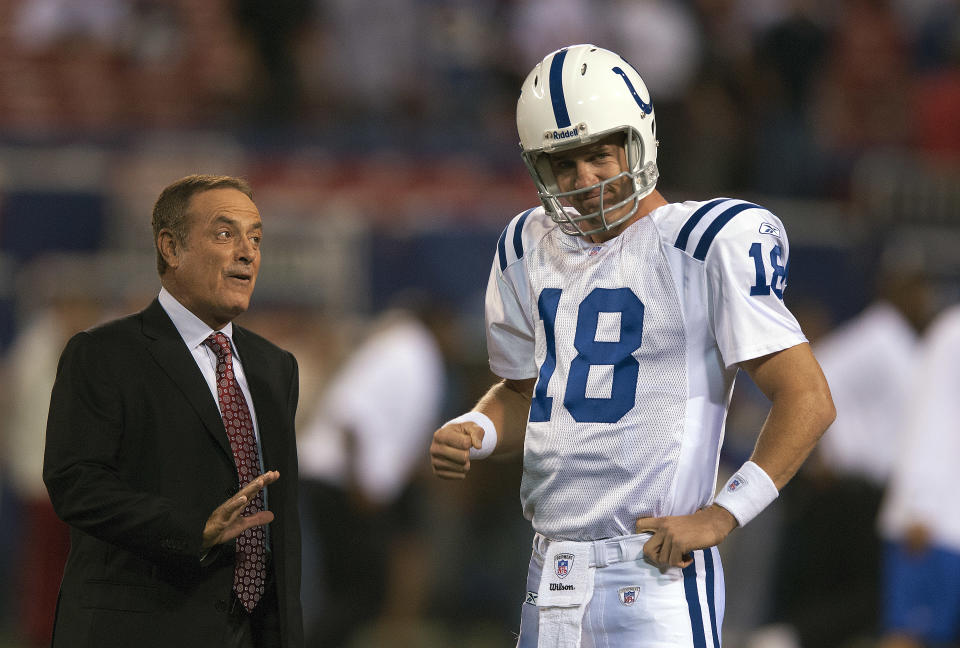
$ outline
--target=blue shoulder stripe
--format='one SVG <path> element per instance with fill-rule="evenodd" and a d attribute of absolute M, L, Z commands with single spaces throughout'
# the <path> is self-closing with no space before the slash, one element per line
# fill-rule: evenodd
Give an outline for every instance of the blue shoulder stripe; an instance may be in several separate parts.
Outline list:
<path fill-rule="evenodd" d="M 551 98 L 554 114 L 558 128 L 565 128 L 570 126 L 571 124 L 565 100 L 562 79 L 563 63 L 568 50 L 564 49 L 555 55 L 551 62 L 549 74 L 549 79 Z"/>
<path fill-rule="evenodd" d="M 506 241 L 507 229 L 509 228 L 509 224 L 504 229 L 499 238 L 497 246 L 498 253 L 497 254 L 501 271 L 504 271 L 507 265 L 506 252 Z"/>
<path fill-rule="evenodd" d="M 530 214 L 537 208 L 533 207 L 526 211 L 517 218 L 513 234 L 513 249 L 517 259 L 522 258 L 524 252 L 522 242 L 522 233 L 525 221 Z M 509 222 L 499 237 L 497 247 L 497 256 L 501 271 L 505 270 L 508 264 L 506 241 L 507 239 L 507 233 L 510 228 Z"/>
<path fill-rule="evenodd" d="M 522 232 L 525 221 L 531 212 L 534 211 L 535 207 L 529 209 L 520 216 L 515 227 L 513 240 L 514 250 L 518 259 L 523 258 Z"/>
<path fill-rule="evenodd" d="M 719 232 L 734 216 L 747 209 L 759 207 L 751 203 L 740 203 L 728 209 L 720 214 L 707 228 L 702 235 L 693 255 L 695 259 L 703 261 L 713 241 Z"/>
<path fill-rule="evenodd" d="M 726 198 L 719 198 L 707 203 L 703 205 L 694 212 L 682 227 L 674 246 L 677 248 L 685 251 L 691 232 L 704 216 L 709 211 L 719 204 L 730 199 Z"/>

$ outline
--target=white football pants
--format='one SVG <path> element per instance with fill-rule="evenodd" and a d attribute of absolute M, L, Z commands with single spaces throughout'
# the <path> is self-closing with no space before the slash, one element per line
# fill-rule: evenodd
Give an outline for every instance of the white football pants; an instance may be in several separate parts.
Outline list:
<path fill-rule="evenodd" d="M 526 599 L 522 607 L 521 627 L 517 648 L 663 648 L 720 648 L 720 632 L 724 611 L 724 580 L 719 554 L 716 548 L 694 551 L 694 563 L 684 569 L 672 568 L 665 574 L 643 560 L 642 547 L 651 534 L 632 535 L 585 543 L 590 546 L 593 592 L 582 613 L 579 643 L 562 642 L 557 645 L 539 645 L 541 610 L 538 606 L 538 592 L 544 567 L 544 556 L 548 554 L 550 541 L 536 533 L 528 574 Z M 547 569 L 564 572 L 568 565 L 547 565 Z M 545 613 L 543 619 L 556 618 Z"/>

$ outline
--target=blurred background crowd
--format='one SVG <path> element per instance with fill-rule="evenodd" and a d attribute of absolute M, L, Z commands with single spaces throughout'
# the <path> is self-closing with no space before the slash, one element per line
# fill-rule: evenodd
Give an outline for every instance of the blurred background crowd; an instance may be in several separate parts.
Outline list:
<path fill-rule="evenodd" d="M 519 508 L 520 456 L 481 462 L 462 485 L 432 479 L 425 450 L 437 424 L 471 407 L 491 380 L 483 344 L 483 293 L 497 238 L 508 219 L 537 200 L 518 153 L 513 111 L 522 78 L 547 52 L 567 44 L 589 42 L 621 52 L 644 76 L 656 106 L 662 193 L 672 202 L 734 195 L 767 206 L 785 222 L 792 246 L 787 303 L 801 321 L 830 379 L 840 416 L 819 450 L 773 508 L 728 539 L 722 550 L 729 575 L 725 643 L 730 648 L 825 648 L 875 645 L 879 638 L 884 543 L 905 539 L 919 552 L 942 537 L 910 508 L 928 472 L 915 448 L 956 448 L 960 425 L 935 413 L 942 400 L 916 396 L 939 352 L 927 352 L 927 334 L 960 295 L 960 2 L 955 0 L 43 0 L 0 0 L 0 503 L 0 647 L 45 646 L 68 540 L 50 507 L 40 477 L 46 410 L 58 356 L 69 335 L 103 320 L 140 309 L 158 293 L 148 215 L 160 188 L 188 173 L 224 173 L 248 178 L 265 222 L 264 262 L 251 310 L 238 321 L 297 354 L 301 371 L 299 421 L 305 545 L 304 600 L 308 635 L 316 646 L 510 646 L 517 628 L 532 533 Z M 741 373 L 728 425 L 720 473 L 740 465 L 749 453 L 768 405 Z M 939 456 L 956 492 L 960 450 Z M 937 515 L 957 528 L 960 509 L 947 499 Z M 927 493 L 950 489 L 941 473 Z"/>

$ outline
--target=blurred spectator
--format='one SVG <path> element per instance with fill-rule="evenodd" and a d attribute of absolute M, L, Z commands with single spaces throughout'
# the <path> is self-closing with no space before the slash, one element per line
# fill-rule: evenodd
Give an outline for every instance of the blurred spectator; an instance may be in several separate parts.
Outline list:
<path fill-rule="evenodd" d="M 438 424 L 445 391 L 445 373 L 441 329 L 447 317 L 438 310 L 423 308 L 420 317 L 409 311 L 389 311 L 379 317 L 366 337 L 329 382 L 313 419 L 300 434 L 300 468 L 304 538 L 304 604 L 307 644 L 334 648 L 351 644 L 358 632 L 378 623 L 390 639 L 376 645 L 415 645 L 409 633 L 415 632 L 428 594 L 427 543 L 418 537 L 425 527 L 418 518 L 422 498 L 416 482 L 433 429 Z"/>
<path fill-rule="evenodd" d="M 122 37 L 124 24 L 128 16 L 130 3 L 120 0 L 87 0 L 80 2 L 69 0 L 32 0 L 20 4 L 15 20 L 15 33 L 19 45 L 26 49 L 41 49 L 53 46 L 59 42 L 77 39 L 88 39 L 96 41 L 108 48 L 115 48 Z"/>
<path fill-rule="evenodd" d="M 927 48 L 925 59 L 929 70 L 917 80 L 914 96 L 915 108 L 914 126 L 915 143 L 919 150 L 944 160 L 956 162 L 960 154 L 960 2 L 952 2 L 933 14 L 923 34 Z"/>
<path fill-rule="evenodd" d="M 319 17 L 324 30 L 325 48 L 321 60 L 313 61 L 309 71 L 323 78 L 326 91 L 332 94 L 331 108 L 342 122 L 361 128 L 381 129 L 414 116 L 422 109 L 420 102 L 430 96 L 431 79 L 424 76 L 420 58 L 424 4 L 418 0 L 329 0 L 319 4 Z"/>
<path fill-rule="evenodd" d="M 467 126 L 471 134 L 479 127 L 487 130 L 495 137 L 502 127 L 498 122 L 503 120 L 503 107 L 512 104 L 516 97 L 514 84 L 507 89 L 501 79 L 503 63 L 496 55 L 510 38 L 497 25 L 498 0 L 430 0 L 425 2 L 423 39 L 424 55 L 422 74 L 428 74 L 433 84 L 440 91 L 432 93 L 424 108 L 422 117 L 425 121 L 442 120 L 444 131 L 450 131 Z"/>
<path fill-rule="evenodd" d="M 13 587 L 18 594 L 14 601 L 17 608 L 17 633 L 26 648 L 50 645 L 58 591 L 69 548 L 69 528 L 55 515 L 42 480 L 42 469 L 47 411 L 60 353 L 67 339 L 75 333 L 95 324 L 103 314 L 96 300 L 74 285 L 77 294 L 71 295 L 58 291 L 48 306 L 33 316 L 20 331 L 10 348 L 5 364 L 8 388 L 4 395 L 3 463 L 21 510 L 21 530 Z"/>
<path fill-rule="evenodd" d="M 960 34 L 957 30 L 960 19 L 960 5 L 954 0 L 900 0 L 900 8 L 904 11 L 907 5 L 918 9 L 911 34 L 914 67 L 921 73 L 928 73 L 956 64 L 960 53 Z"/>
<path fill-rule="evenodd" d="M 879 570 L 881 549 L 875 526 L 881 498 L 898 456 L 897 449 L 904 434 L 907 409 L 914 384 L 920 336 L 932 315 L 932 284 L 918 262 L 923 261 L 901 246 L 892 246 L 886 252 L 873 303 L 860 314 L 814 343 L 814 350 L 826 376 L 837 408 L 837 418 L 823 437 L 812 462 L 798 475 L 801 487 L 785 495 L 784 508 L 786 518 L 779 552 L 774 620 L 793 624 L 804 647 L 838 648 L 856 641 L 870 641 L 878 635 Z M 857 549 L 835 561 L 837 542 Z M 829 577 L 821 572 L 822 565 L 832 562 Z"/>
<path fill-rule="evenodd" d="M 885 542 L 883 578 L 884 589 L 883 612 L 884 639 L 881 643 L 882 648 L 919 648 L 923 646 L 953 646 L 960 642 L 960 510 L 955 497 L 960 490 L 960 437 L 957 426 L 960 415 L 960 353 L 960 306 L 954 306 L 939 316 L 932 324 L 925 340 L 914 383 L 911 390 L 906 424 L 896 449 L 898 457 L 881 512 L 880 527 Z"/>
<path fill-rule="evenodd" d="M 820 189 L 817 152 L 814 141 L 809 136 L 809 98 L 818 72 L 822 69 L 829 39 L 825 25 L 814 10 L 813 0 L 795 0 L 789 13 L 773 24 L 759 36 L 755 56 L 755 69 L 751 92 L 751 108 L 756 115 L 755 128 L 752 140 L 755 147 L 751 172 L 753 186 L 762 192 L 791 195 L 817 195 Z"/>
<path fill-rule="evenodd" d="M 822 83 L 818 89 L 813 123 L 819 147 L 825 152 L 824 165 L 829 160 L 832 167 L 825 169 L 828 195 L 846 197 L 846 183 L 852 163 L 868 148 L 902 146 L 907 143 L 911 121 L 909 62 L 905 30 L 887 0 L 845 0 L 823 73 Z"/>
<path fill-rule="evenodd" d="M 543 54 L 572 44 L 596 42 L 603 47 L 606 40 L 604 17 L 607 13 L 606 1 L 594 2 L 587 0 L 518 0 L 512 3 L 513 10 L 509 22 L 512 47 L 517 54 L 513 62 L 521 81 L 532 66 Z M 519 83 L 514 98 L 514 103 L 519 95 Z M 643 70 L 642 62 L 632 61 Z"/>
<path fill-rule="evenodd" d="M 644 80 L 652 95 L 657 98 L 658 108 L 665 104 L 672 104 L 682 98 L 687 91 L 698 69 L 700 61 L 700 45 L 698 29 L 694 15 L 686 5 L 668 0 L 615 0 L 608 13 L 612 47 L 642 72 Z"/>
<path fill-rule="evenodd" d="M 302 32 L 312 17 L 313 0 L 273 0 L 267 3 L 260 0 L 232 0 L 232 8 L 238 24 L 251 42 L 258 59 L 259 66 L 253 85 L 256 90 L 254 100 L 255 117 L 264 124 L 275 126 L 288 123 L 298 116 L 301 98 L 299 71 L 294 54 L 297 36 Z"/>
<path fill-rule="evenodd" d="M 897 458 L 897 445 L 902 434 L 908 394 L 913 383 L 920 337 L 932 314 L 932 286 L 925 272 L 917 269 L 881 278 L 878 298 L 865 311 L 820 341 L 815 349 L 838 405 L 838 417 L 820 443 L 821 465 L 832 473 L 866 480 L 879 491 L 885 486 Z"/>

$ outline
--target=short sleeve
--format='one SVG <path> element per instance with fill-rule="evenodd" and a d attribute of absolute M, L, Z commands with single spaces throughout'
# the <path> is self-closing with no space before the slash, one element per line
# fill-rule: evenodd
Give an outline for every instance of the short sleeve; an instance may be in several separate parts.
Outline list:
<path fill-rule="evenodd" d="M 782 222 L 767 210 L 758 207 L 740 212 L 718 231 L 704 254 L 709 296 L 710 316 L 718 346 L 727 367 L 803 343 L 806 339 L 797 321 L 783 302 L 789 266 L 789 244 Z"/>
<path fill-rule="evenodd" d="M 503 378 L 520 380 L 537 377 L 535 332 L 529 285 L 523 257 L 522 232 L 529 211 L 511 221 L 501 236 L 488 281 L 485 303 L 485 314 L 487 345 L 490 367 L 493 373 Z"/>

